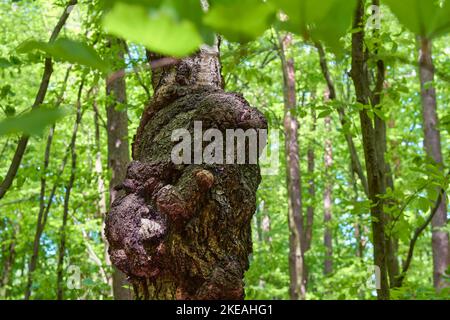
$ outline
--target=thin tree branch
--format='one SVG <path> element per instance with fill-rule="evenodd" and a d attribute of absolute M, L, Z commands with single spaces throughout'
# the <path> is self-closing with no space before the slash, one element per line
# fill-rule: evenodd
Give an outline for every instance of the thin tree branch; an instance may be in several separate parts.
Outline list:
<path fill-rule="evenodd" d="M 395 287 L 402 287 L 403 281 L 410 266 L 412 261 L 415 246 L 417 241 L 419 237 L 428 226 L 431 222 L 436 213 L 437 212 L 442 200 L 446 193 L 444 188 L 441 188 L 437 199 L 428 217 L 414 232 L 413 236 L 410 241 L 409 246 L 407 257 L 403 265 L 402 272 L 396 280 Z M 450 171 L 447 175 L 447 178 L 450 174 Z"/>
<path fill-rule="evenodd" d="M 4 179 L 0 185 L 0 198 L 1 200 L 11 186 L 20 165 L 28 143 L 29 136 L 25 134 L 21 136 L 14 155 L 7 173 Z M 44 64 L 44 71 L 38 92 L 31 108 L 37 108 L 44 102 L 53 70 L 53 63 L 51 57 L 46 57 Z M 70 0 L 59 20 L 52 33 L 49 42 L 54 42 L 65 24 L 75 4 L 77 4 L 77 0 Z"/>

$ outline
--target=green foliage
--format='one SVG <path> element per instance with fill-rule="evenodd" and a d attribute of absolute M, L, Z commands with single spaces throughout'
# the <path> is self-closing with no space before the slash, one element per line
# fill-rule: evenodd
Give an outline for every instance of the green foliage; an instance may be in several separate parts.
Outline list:
<path fill-rule="evenodd" d="M 418 35 L 426 37 L 430 39 L 442 36 L 450 32 L 450 1 L 444 1 L 444 5 L 440 6 L 438 1 L 432 0 L 428 1 L 414 0 L 383 0 L 397 17 L 402 24 L 412 32 Z"/>
<path fill-rule="evenodd" d="M 15 133 L 24 133 L 28 135 L 38 135 L 42 133 L 44 128 L 54 123 L 63 117 L 66 113 L 61 109 L 53 109 L 42 107 L 36 108 L 24 114 L 18 116 L 6 118 L 0 122 L 0 136 L 3 135 Z"/>
<path fill-rule="evenodd" d="M 292 114 L 298 118 L 303 211 L 314 207 L 314 223 L 311 249 L 305 255 L 309 273 L 307 299 L 375 299 L 373 272 L 373 252 L 370 210 L 372 204 L 367 198 L 359 180 L 352 172 L 345 134 L 351 134 L 364 168 L 364 162 L 359 112 L 365 109 L 373 120 L 376 116 L 386 120 L 388 147 L 386 155 L 395 183 L 384 195 L 386 214 L 392 219 L 386 226 L 386 234 L 397 238 L 399 263 L 406 257 L 413 232 L 426 220 L 441 188 L 448 190 L 448 168 L 450 133 L 450 88 L 444 76 L 450 71 L 447 1 L 408 1 L 383 1 L 380 51 L 377 56 L 369 55 L 368 66 L 373 69 L 374 58 L 383 58 L 387 66 L 383 101 L 378 107 L 356 103 L 351 81 L 350 32 L 355 1 L 269 0 L 211 0 L 209 12 L 204 12 L 196 0 L 139 0 L 81 1 L 63 29 L 60 39 L 51 44 L 27 39 L 41 39 L 50 32 L 63 8 L 53 1 L 37 0 L 33 1 L 0 1 L 0 182 L 6 173 L 16 148 L 18 134 L 24 133 L 32 135 L 14 183 L 0 203 L 0 275 L 4 273 L 10 243 L 16 244 L 10 281 L 0 289 L 0 298 L 23 300 L 40 202 L 41 178 L 47 179 L 46 200 L 55 185 L 55 196 L 41 240 L 38 268 L 34 273 L 33 299 L 55 299 L 56 271 L 65 186 L 71 173 L 68 167 L 58 176 L 74 128 L 75 114 L 55 105 L 61 97 L 63 107 L 76 105 L 81 78 L 85 81 L 81 96 L 81 106 L 84 113 L 76 144 L 77 158 L 76 178 L 70 201 L 63 275 L 64 299 L 113 299 L 109 282 L 112 272 L 105 255 L 105 244 L 101 235 L 103 216 L 100 207 L 103 195 L 108 200 L 108 182 L 112 173 L 108 170 L 106 105 L 111 103 L 104 90 L 106 74 L 112 69 L 124 69 L 127 89 L 127 103 L 117 103 L 117 109 L 129 112 L 129 142 L 135 133 L 148 98 L 143 86 L 152 94 L 145 48 L 176 57 L 182 57 L 196 51 L 204 43 L 213 44 L 215 31 L 224 36 L 221 49 L 222 72 L 227 91 L 242 92 L 247 100 L 265 114 L 271 131 L 282 130 L 284 113 L 283 80 L 276 33 L 292 32 L 294 39 L 287 55 L 294 60 L 298 106 Z M 284 135 L 279 133 L 280 166 L 276 175 L 263 176 L 257 196 L 257 210 L 252 221 L 253 251 L 245 277 L 246 299 L 289 299 L 289 236 Z M 434 39 L 433 56 L 436 72 L 437 110 L 445 170 L 425 156 L 423 145 L 422 113 L 415 38 L 418 33 Z M 409 271 L 401 288 L 391 290 L 392 299 L 449 299 L 450 291 L 436 292 L 432 286 L 433 258 L 431 250 L 431 229 L 429 226 L 418 239 Z M 325 230 L 323 196 L 327 179 L 332 182 L 332 222 L 326 225 L 333 231 L 333 273 L 323 275 L 325 252 L 323 236 Z M 328 51 L 340 53 L 339 58 L 327 51 L 331 77 L 336 86 L 337 98 L 334 103 L 323 99 L 326 89 L 315 48 L 309 44 L 315 41 L 323 41 Z M 30 111 L 42 77 L 44 56 L 54 57 L 54 70 L 44 105 Z M 108 33 L 127 39 L 125 61 L 117 61 L 117 52 L 108 48 Z M 56 123 L 48 168 L 44 169 L 43 159 L 46 149 L 48 126 Z M 324 169 L 325 139 L 332 143 L 333 165 L 326 173 Z M 314 173 L 308 173 L 308 150 L 315 153 Z M 68 285 L 77 269 L 80 273 L 76 289 Z M 67 62 L 81 66 L 73 68 L 65 84 Z M 309 196 L 309 179 L 314 179 L 316 196 Z M 366 44 L 372 48 L 376 41 L 366 32 Z M 345 125 L 341 125 L 338 108 L 345 110 Z M 289 20 L 277 21 L 275 16 L 283 11 Z M 331 118 L 331 132 L 325 127 L 324 118 Z M 100 193 L 98 188 L 102 182 L 107 190 Z M 96 134 L 96 115 L 98 122 L 98 142 Z M 450 231 L 448 225 L 441 230 Z"/>
<path fill-rule="evenodd" d="M 40 41 L 30 40 L 23 43 L 18 47 L 17 52 L 20 53 L 28 53 L 35 50 L 43 52 L 53 57 L 58 61 L 68 62 L 85 66 L 98 70 L 106 74 L 110 70 L 108 63 L 99 56 L 94 49 L 83 42 L 81 42 L 65 38 L 61 38 L 52 43 L 48 43 Z"/>
<path fill-rule="evenodd" d="M 283 28 L 313 41 L 322 41 L 336 52 L 342 53 L 342 45 L 339 39 L 347 33 L 351 26 L 352 18 L 356 4 L 356 0 L 327 0 L 323 1 L 307 0 L 270 0 L 274 3 L 288 16 L 288 20 L 280 24 Z"/>
<path fill-rule="evenodd" d="M 266 30 L 273 20 L 275 16 L 275 8 L 269 4 L 258 0 L 227 0 L 225 1 L 215 1 L 204 18 L 204 23 L 212 28 L 217 32 L 225 36 L 229 40 L 244 43 L 255 39 L 259 36 Z"/>
<path fill-rule="evenodd" d="M 167 5 L 168 1 L 162 3 L 160 7 L 152 7 L 148 8 L 144 6 L 117 2 L 111 11 L 106 14 L 103 23 L 106 30 L 110 33 L 144 45 L 149 49 L 160 53 L 177 57 L 182 57 L 194 52 L 202 43 L 202 37 L 195 24 L 190 20 L 180 15 L 176 9 Z"/>

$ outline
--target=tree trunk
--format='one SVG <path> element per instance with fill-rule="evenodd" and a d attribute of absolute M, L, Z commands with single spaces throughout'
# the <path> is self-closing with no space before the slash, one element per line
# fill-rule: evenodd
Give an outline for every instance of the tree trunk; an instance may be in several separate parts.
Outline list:
<path fill-rule="evenodd" d="M 308 180 L 308 195 L 311 201 L 307 208 L 306 217 L 306 223 L 304 224 L 303 241 L 302 239 L 303 250 L 303 257 L 311 248 L 313 231 L 314 217 L 315 212 L 314 209 L 315 206 L 314 201 L 316 193 L 315 180 L 314 176 L 315 166 L 315 161 L 314 142 L 310 142 L 308 146 L 307 154 Z M 303 273 L 303 280 L 306 292 L 308 286 L 308 280 L 309 276 L 306 261 L 304 256 Z M 312 110 L 311 115 L 312 120 L 311 129 L 310 129 L 313 134 L 313 136 L 316 129 L 316 115 L 314 110 Z"/>
<path fill-rule="evenodd" d="M 309 180 L 308 181 L 308 195 L 312 202 L 315 198 L 316 191 L 314 175 L 315 167 L 315 159 L 314 144 L 315 143 L 311 142 L 308 147 L 307 153 L 308 173 Z M 313 229 L 314 215 L 314 203 L 310 203 L 307 208 L 306 220 L 304 236 L 303 243 L 303 253 L 306 253 L 311 247 Z M 311 127 L 311 131 L 314 135 L 316 128 L 316 115 L 314 110 L 311 113 L 312 122 Z"/>
<path fill-rule="evenodd" d="M 350 154 L 350 158 L 352 166 L 352 171 L 356 173 L 360 179 L 363 189 L 366 195 L 368 195 L 368 189 L 367 180 L 362 167 L 356 147 L 354 143 L 353 138 L 351 133 L 344 130 L 344 134 Z M 326 57 L 325 51 L 321 43 L 317 42 L 315 45 L 317 49 L 319 54 L 319 58 L 322 74 L 325 80 L 327 85 L 328 95 L 329 100 L 336 100 L 336 92 L 333 80 L 330 73 Z M 345 111 L 344 107 L 338 107 L 337 110 L 339 115 L 339 119 L 342 126 L 342 128 L 346 128 L 348 121 Z"/>
<path fill-rule="evenodd" d="M 102 219 L 102 229 L 101 233 L 104 246 L 103 254 L 104 262 L 108 267 L 112 267 L 112 266 L 108 251 L 108 244 L 104 230 L 105 224 L 105 219 L 107 211 L 106 191 L 105 186 L 105 182 L 103 176 L 103 170 L 101 148 L 100 128 L 99 119 L 99 112 L 97 102 L 94 97 L 93 106 L 94 115 L 95 137 L 96 154 L 95 167 L 95 171 L 98 177 L 97 186 L 98 193 L 99 193 L 97 218 L 98 217 Z M 114 298 L 113 281 L 112 277 L 105 274 L 105 278 L 111 289 L 110 294 Z M 98 93 L 97 92 L 97 88 L 94 88 L 94 94 Z M 86 241 L 87 245 L 89 243 L 89 239 L 87 237 Z"/>
<path fill-rule="evenodd" d="M 80 85 L 78 93 L 76 118 L 74 131 L 75 133 L 73 136 L 71 146 L 71 170 L 70 177 L 68 182 L 65 186 L 65 192 L 63 208 L 63 215 L 62 224 L 60 230 L 60 240 L 58 253 L 57 270 L 57 287 L 56 285 L 57 300 L 63 300 L 63 277 L 64 259 L 66 247 L 66 229 L 69 211 L 70 196 L 73 186 L 75 180 L 76 162 L 77 157 L 76 150 L 76 141 L 78 129 L 81 123 L 82 114 L 81 105 L 81 99 L 84 82 L 84 78 L 81 85 Z"/>
<path fill-rule="evenodd" d="M 327 275 L 332 273 L 333 267 L 332 269 L 333 262 L 332 255 L 333 251 L 332 244 L 332 230 L 331 226 L 332 214 L 332 178 L 330 175 L 330 170 L 332 166 L 333 161 L 332 152 L 332 143 L 330 138 L 325 139 L 325 154 L 324 159 L 325 177 L 324 202 L 324 228 L 325 226 L 324 235 L 325 254 L 324 269 L 324 274 Z M 325 126 L 327 133 L 327 138 L 331 133 L 331 118 L 326 116 L 325 121 Z"/>
<path fill-rule="evenodd" d="M 202 136 L 198 134 L 198 129 L 216 129 L 214 137 L 215 142 L 229 129 L 266 129 L 267 125 L 263 116 L 255 109 L 251 108 L 241 95 L 223 92 L 218 48 L 203 47 L 196 55 L 178 60 L 162 57 L 149 53 L 153 74 L 154 98 L 144 112 L 133 146 L 133 161 L 129 164 L 125 180 L 116 189 L 125 189 L 125 194 L 116 198 L 106 219 L 106 234 L 110 244 L 110 254 L 113 264 L 128 275 L 134 288 L 137 299 L 244 299 L 243 275 L 248 268 L 248 256 L 251 251 L 251 220 L 256 208 L 256 191 L 261 179 L 258 164 L 223 164 L 223 152 L 215 150 L 215 160 L 208 163 L 201 159 L 203 149 Z M 174 148 L 180 146 L 171 138 L 184 128 L 182 137 L 184 161 L 180 163 Z"/>
<path fill-rule="evenodd" d="M 2 275 L 0 279 L 0 299 L 5 299 L 8 295 L 8 286 L 10 285 L 13 272 L 13 268 L 15 260 L 16 254 L 17 238 L 18 230 L 20 226 L 19 224 L 16 225 L 12 223 L 9 225 L 12 227 L 11 234 L 7 234 L 8 238 L 7 243 L 9 242 L 5 251 L 7 251 L 7 255 L 3 257 L 4 259 L 3 266 Z M 6 222 L 9 222 L 9 219 L 6 219 Z M 21 213 L 19 217 L 21 219 Z"/>
<path fill-rule="evenodd" d="M 283 38 L 279 35 L 280 53 L 283 71 L 284 87 L 285 115 L 284 118 L 285 142 L 286 166 L 286 173 L 288 196 L 288 206 L 289 210 L 288 214 L 290 233 L 290 250 L 289 257 L 290 279 L 290 296 L 292 300 L 304 299 L 306 293 L 305 284 L 303 279 L 304 271 L 304 254 L 302 248 L 303 227 L 301 187 L 298 136 L 298 121 L 293 113 L 296 107 L 296 98 L 295 79 L 294 60 L 286 57 L 287 50 L 292 40 L 291 34 L 288 34 Z"/>
<path fill-rule="evenodd" d="M 438 123 L 436 96 L 436 91 L 433 85 L 434 77 L 434 67 L 432 57 L 432 41 L 426 38 L 420 38 L 420 51 L 419 66 L 421 89 L 423 119 L 424 137 L 424 145 L 427 157 L 438 165 L 443 168 L 443 163 L 440 133 L 437 127 Z M 436 289 L 439 290 L 445 286 L 445 273 L 447 269 L 449 261 L 449 237 L 448 233 L 441 229 L 445 227 L 447 222 L 447 206 L 446 197 L 442 196 L 440 203 L 432 220 L 432 240 L 433 262 L 433 282 Z"/>
<path fill-rule="evenodd" d="M 360 111 L 361 130 L 362 132 L 368 182 L 369 198 L 372 204 L 370 211 L 371 211 L 372 234 L 374 250 L 374 265 L 379 268 L 380 279 L 380 286 L 377 290 L 378 299 L 384 300 L 389 298 L 389 286 L 387 277 L 384 218 L 383 202 L 380 196 L 384 194 L 383 185 L 383 176 L 384 166 L 380 166 L 377 150 L 377 143 L 375 129 L 366 109 Z M 370 90 L 367 63 L 367 56 L 365 51 L 364 38 L 364 0 L 359 0 L 356 11 L 353 28 L 360 31 L 352 33 L 352 65 L 351 76 L 353 80 L 356 94 L 357 101 L 364 106 L 370 106 L 372 94 Z"/>
<path fill-rule="evenodd" d="M 128 119 L 126 107 L 122 106 L 120 111 L 115 108 L 120 104 L 126 104 L 127 100 L 126 95 L 126 88 L 125 75 L 119 72 L 117 77 L 107 79 L 106 88 L 106 93 L 108 98 L 107 113 L 107 128 L 108 150 L 108 166 L 111 171 L 111 178 L 109 182 L 110 205 L 120 196 L 120 191 L 116 190 L 115 186 L 119 185 L 125 178 L 127 165 L 130 161 L 128 133 Z M 132 300 L 132 291 L 127 288 L 128 284 L 127 279 L 125 274 L 113 266 L 113 273 L 112 278 L 114 299 L 119 300 Z M 113 53 L 118 56 L 118 60 L 122 65 L 124 62 L 124 55 L 125 45 L 122 40 L 114 39 L 110 39 L 109 44 Z"/>

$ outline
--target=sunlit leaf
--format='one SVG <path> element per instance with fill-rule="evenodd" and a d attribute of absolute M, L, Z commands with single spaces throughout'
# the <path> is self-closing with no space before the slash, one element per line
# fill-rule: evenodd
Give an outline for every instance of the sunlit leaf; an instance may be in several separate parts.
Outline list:
<path fill-rule="evenodd" d="M 104 17 L 103 24 L 107 32 L 126 39 L 135 42 L 145 45 L 150 50 L 171 56 L 179 57 L 186 56 L 196 51 L 203 42 L 202 38 L 193 22 L 187 19 L 178 20 L 176 14 L 165 7 L 152 9 L 142 6 L 118 2 L 114 6 L 112 10 Z"/>
<path fill-rule="evenodd" d="M 320 1 L 314 0 L 271 0 L 282 12 L 288 16 L 287 21 L 281 24 L 287 30 L 315 41 L 322 41 L 334 51 L 338 52 L 342 51 L 342 45 L 339 39 L 344 36 L 351 26 L 351 23 L 356 5 L 356 0 L 324 0 Z"/>
<path fill-rule="evenodd" d="M 24 133 L 30 135 L 39 135 L 45 127 L 54 123 L 65 115 L 65 112 L 61 109 L 52 109 L 41 107 L 43 108 L 36 108 L 31 111 L 21 115 L 4 119 L 5 120 L 0 121 L 0 136 L 8 134 L 17 133 Z"/>
<path fill-rule="evenodd" d="M 247 42 L 253 40 L 262 34 L 270 25 L 275 15 L 275 7 L 258 0 L 233 0 L 231 1 L 218 1 L 213 4 L 204 19 L 205 24 L 211 27 L 231 41 L 242 42 Z"/>
<path fill-rule="evenodd" d="M 397 17 L 402 24 L 412 32 L 418 35 L 425 36 L 429 38 L 435 38 L 446 34 L 450 32 L 450 1 L 446 1 L 442 7 L 439 6 L 436 1 L 430 0 L 425 1 L 421 0 L 383 0 Z"/>
<path fill-rule="evenodd" d="M 106 74 L 109 70 L 108 63 L 99 56 L 93 48 L 82 42 L 77 41 L 65 38 L 61 38 L 52 43 L 47 43 L 45 42 L 32 40 L 22 43 L 17 50 L 20 53 L 28 53 L 36 50 L 41 51 L 49 55 L 58 60 L 81 65 L 96 69 Z"/>

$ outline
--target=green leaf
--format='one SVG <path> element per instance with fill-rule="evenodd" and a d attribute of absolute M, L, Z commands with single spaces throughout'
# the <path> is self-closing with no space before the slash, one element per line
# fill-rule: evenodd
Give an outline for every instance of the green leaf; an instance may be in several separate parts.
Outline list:
<path fill-rule="evenodd" d="M 15 133 L 24 133 L 30 135 L 39 135 L 45 127 L 54 123 L 65 115 L 64 110 L 60 109 L 52 109 L 41 107 L 33 110 L 24 114 L 14 117 L 7 118 L 1 121 L 0 122 L 0 136 Z"/>
<path fill-rule="evenodd" d="M 3 99 L 7 97 L 8 96 L 14 96 L 15 94 L 11 89 L 11 85 L 4 85 L 4 86 L 0 88 L 0 99 Z"/>
<path fill-rule="evenodd" d="M 167 55 L 177 57 L 181 57 L 186 56 L 196 51 L 203 42 L 202 38 L 194 23 L 187 19 L 181 19 L 176 15 L 176 11 L 172 8 L 163 7 L 159 8 L 148 8 L 143 6 L 128 4 L 119 2 L 114 5 L 112 10 L 106 14 L 103 21 L 103 25 L 107 32 L 134 42 L 141 43 L 149 49 L 156 52 Z"/>
<path fill-rule="evenodd" d="M 423 197 L 418 197 L 415 202 L 417 206 L 417 208 L 423 212 L 427 212 L 429 210 L 431 203 L 428 199 Z"/>
<path fill-rule="evenodd" d="M 320 113 L 319 114 L 317 117 L 318 119 L 327 117 L 328 116 L 332 113 L 332 110 L 328 110 L 324 111 Z"/>
<path fill-rule="evenodd" d="M 439 6 L 436 1 L 430 0 L 384 0 L 391 10 L 405 27 L 415 34 L 429 38 L 434 38 L 445 35 L 450 32 L 450 1 L 446 1 L 442 7 Z"/>
<path fill-rule="evenodd" d="M 71 63 L 83 65 L 100 71 L 104 73 L 108 73 L 110 69 L 108 63 L 100 58 L 99 56 L 93 48 L 82 42 L 77 41 L 65 38 L 61 38 L 52 43 L 47 43 L 45 42 L 32 40 L 22 43 L 17 50 L 20 53 L 28 53 L 36 50 L 44 52 L 57 60 L 59 60 Z"/>
<path fill-rule="evenodd" d="M 275 17 L 275 7 L 259 0 L 231 0 L 226 1 L 218 1 L 214 2 L 203 20 L 205 24 L 225 36 L 228 40 L 244 43 L 253 40 L 262 34 L 268 28 Z"/>
<path fill-rule="evenodd" d="M 0 67 L 1 69 L 5 69 L 12 66 L 13 65 L 9 60 L 2 57 L 0 57 Z"/>
<path fill-rule="evenodd" d="M 283 24 L 285 29 L 307 38 L 311 38 L 315 41 L 322 41 L 336 53 L 341 53 L 343 45 L 340 42 L 340 38 L 345 35 L 351 26 L 351 22 L 353 17 L 356 6 L 356 0 L 324 0 L 320 1 L 314 0 L 270 0 L 274 3 L 288 16 L 288 20 Z"/>

